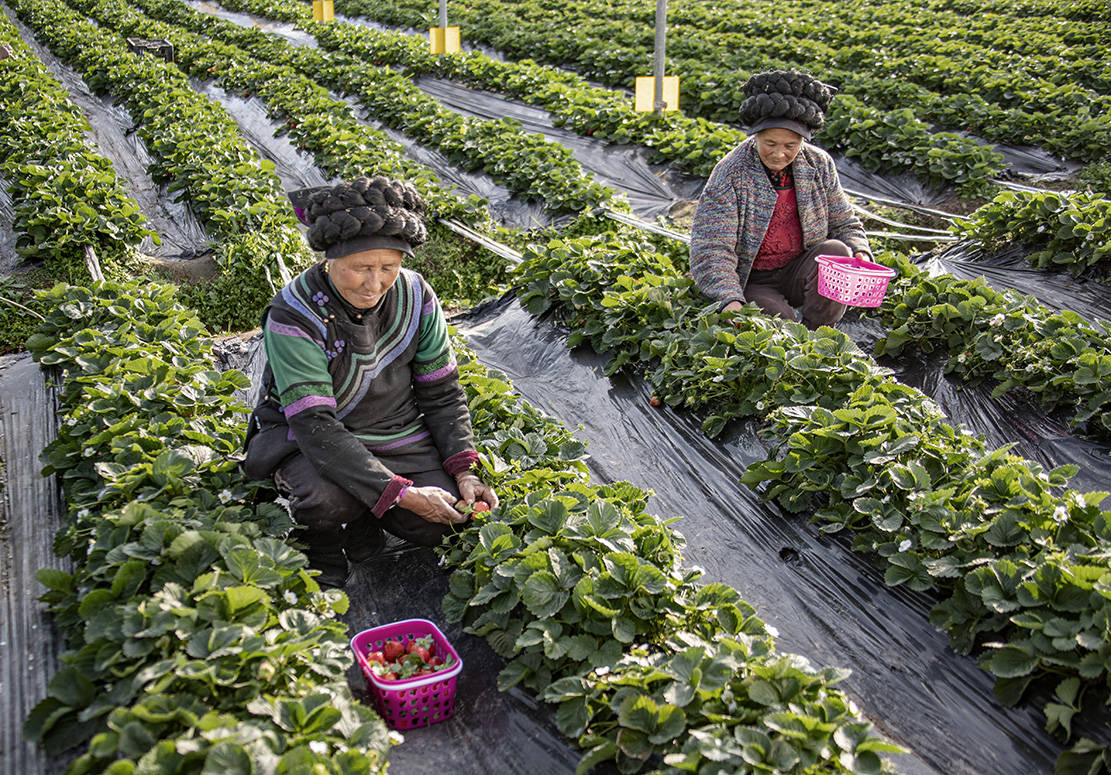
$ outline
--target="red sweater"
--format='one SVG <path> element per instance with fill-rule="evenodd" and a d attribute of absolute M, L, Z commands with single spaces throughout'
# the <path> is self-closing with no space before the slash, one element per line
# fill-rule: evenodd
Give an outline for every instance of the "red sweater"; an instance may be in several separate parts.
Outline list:
<path fill-rule="evenodd" d="M 769 225 L 762 243 L 754 259 L 753 270 L 771 270 L 783 267 L 803 252 L 804 245 L 793 178 L 789 168 L 777 173 L 769 170 L 769 178 L 777 191 L 777 201 Z"/>

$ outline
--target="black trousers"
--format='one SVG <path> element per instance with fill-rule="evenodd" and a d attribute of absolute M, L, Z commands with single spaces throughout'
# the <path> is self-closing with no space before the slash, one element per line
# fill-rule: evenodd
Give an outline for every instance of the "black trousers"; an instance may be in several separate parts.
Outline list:
<path fill-rule="evenodd" d="M 327 551 L 330 546 L 342 548 L 346 536 L 359 535 L 365 540 L 368 533 L 384 530 L 409 542 L 424 546 L 437 546 L 445 536 L 455 532 L 451 526 L 427 521 L 419 515 L 395 505 L 386 511 L 380 520 L 374 516 L 367 505 L 336 484 L 322 476 L 303 454 L 297 453 L 284 462 L 274 474 L 274 481 L 279 491 L 289 499 L 294 520 L 307 528 L 304 538 L 309 543 Z M 414 486 L 438 486 L 459 497 L 456 480 L 441 469 L 424 472 L 394 472 L 413 481 Z"/>

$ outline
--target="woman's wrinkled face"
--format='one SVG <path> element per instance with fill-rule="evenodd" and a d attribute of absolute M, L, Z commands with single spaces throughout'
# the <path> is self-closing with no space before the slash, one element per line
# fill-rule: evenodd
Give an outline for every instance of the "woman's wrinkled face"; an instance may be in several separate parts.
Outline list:
<path fill-rule="evenodd" d="M 328 273 L 334 285 L 344 299 L 354 307 L 362 309 L 374 307 L 396 282 L 401 268 L 403 254 L 400 250 L 385 248 L 377 248 L 350 254 L 336 259 L 328 259 Z"/>
<path fill-rule="evenodd" d="M 781 128 L 768 128 L 757 133 L 755 142 L 758 153 L 764 165 L 773 170 L 782 170 L 792 163 L 797 156 L 804 142 L 804 138 L 796 132 Z"/>

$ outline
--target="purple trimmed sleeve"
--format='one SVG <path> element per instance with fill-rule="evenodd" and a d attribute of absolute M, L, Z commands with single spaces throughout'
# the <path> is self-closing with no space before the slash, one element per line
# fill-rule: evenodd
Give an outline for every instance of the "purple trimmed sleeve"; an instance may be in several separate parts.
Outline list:
<path fill-rule="evenodd" d="M 450 475 L 455 476 L 471 469 L 474 464 L 478 461 L 479 457 L 477 451 L 473 450 L 464 450 L 449 457 L 443 463 L 443 469 Z"/>
<path fill-rule="evenodd" d="M 387 485 L 378 501 L 372 506 L 371 510 L 375 517 L 381 518 L 387 510 L 399 502 L 401 498 L 414 483 L 411 481 L 395 474 Z"/>

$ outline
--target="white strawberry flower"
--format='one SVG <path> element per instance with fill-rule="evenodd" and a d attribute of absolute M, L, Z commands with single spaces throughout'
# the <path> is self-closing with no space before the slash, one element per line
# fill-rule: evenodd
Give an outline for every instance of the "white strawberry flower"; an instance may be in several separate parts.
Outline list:
<path fill-rule="evenodd" d="M 309 747 L 312 752 L 319 755 L 324 755 L 328 753 L 329 747 L 327 743 L 319 740 L 313 740 L 309 742 Z"/>
<path fill-rule="evenodd" d="M 1054 510 L 1052 517 L 1053 521 L 1058 524 L 1064 524 L 1068 519 L 1068 509 L 1063 505 L 1058 505 Z"/>
<path fill-rule="evenodd" d="M 779 637 L 779 632 L 777 628 L 770 624 L 766 624 L 765 629 L 769 636 L 774 637 Z"/>
<path fill-rule="evenodd" d="M 392 730 L 388 733 L 389 741 L 395 745 L 401 745 L 404 741 L 404 737 L 399 731 Z"/>
<path fill-rule="evenodd" d="M 233 495 L 230 490 L 225 488 L 218 495 L 219 500 L 223 504 L 227 503 L 233 499 Z"/>
<path fill-rule="evenodd" d="M 291 590 L 286 590 L 283 594 L 283 598 L 288 604 L 295 605 L 297 602 L 297 597 Z"/>
<path fill-rule="evenodd" d="M 997 327 L 1001 325 L 1005 321 L 1005 317 L 1002 313 L 998 313 L 989 320 L 989 324 L 993 327 Z"/>
<path fill-rule="evenodd" d="M 912 540 L 908 539 L 904 539 L 899 545 L 898 552 L 905 552 L 910 549 L 913 545 Z"/>
<path fill-rule="evenodd" d="M 596 674 L 600 677 L 604 676 L 610 673 L 611 669 L 607 666 L 601 666 L 596 669 Z"/>

